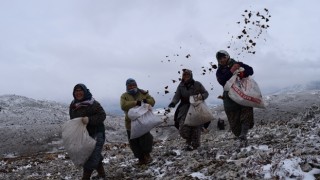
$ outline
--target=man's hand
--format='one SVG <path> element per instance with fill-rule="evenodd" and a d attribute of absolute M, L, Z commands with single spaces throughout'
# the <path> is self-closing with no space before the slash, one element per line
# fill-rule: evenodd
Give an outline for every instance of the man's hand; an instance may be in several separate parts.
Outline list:
<path fill-rule="evenodd" d="M 175 106 L 176 105 L 172 102 L 167 106 L 170 108 L 174 108 Z"/>
<path fill-rule="evenodd" d="M 240 65 L 238 64 L 234 64 L 231 68 L 230 70 L 232 74 L 233 73 L 238 69 L 240 68 Z"/>
<path fill-rule="evenodd" d="M 198 95 L 198 100 L 204 100 L 203 96 L 201 95 L 203 94 L 198 94 L 197 97 Z"/>
<path fill-rule="evenodd" d="M 82 123 L 86 125 L 89 123 L 89 118 L 87 117 L 82 117 Z"/>

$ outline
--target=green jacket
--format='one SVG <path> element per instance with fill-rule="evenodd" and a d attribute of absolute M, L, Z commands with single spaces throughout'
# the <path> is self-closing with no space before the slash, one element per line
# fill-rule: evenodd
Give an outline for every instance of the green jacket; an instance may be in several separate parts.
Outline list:
<path fill-rule="evenodd" d="M 126 92 L 121 95 L 120 101 L 121 109 L 124 111 L 125 115 L 125 125 L 127 130 L 131 130 L 131 121 L 128 116 L 128 110 L 136 106 L 136 101 L 143 101 L 145 98 L 146 100 L 149 105 L 154 106 L 155 102 L 154 98 L 153 97 L 149 95 L 148 91 L 145 91 L 141 89 L 139 89 L 136 95 L 130 95 L 130 94 Z"/>

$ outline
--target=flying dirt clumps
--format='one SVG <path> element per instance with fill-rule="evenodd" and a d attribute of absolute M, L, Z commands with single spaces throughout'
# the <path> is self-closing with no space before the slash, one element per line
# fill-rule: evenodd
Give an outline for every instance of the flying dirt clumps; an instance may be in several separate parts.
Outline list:
<path fill-rule="evenodd" d="M 200 74 L 203 75 L 205 75 L 212 72 L 213 73 L 215 68 L 216 69 L 217 69 L 217 65 L 210 61 L 208 66 L 203 66 L 202 65 Z M 178 76 L 177 79 L 171 79 L 171 81 L 173 84 L 177 82 L 179 82 L 183 79 L 181 79 L 181 75 L 182 75 L 180 70 L 177 71 Z M 166 59 L 168 60 L 163 60 L 160 62 L 165 63 L 175 63 L 178 61 L 176 60 L 171 60 L 169 55 L 168 55 L 164 57 L 168 58 Z M 169 91 L 169 87 L 167 84 L 164 88 L 164 94 L 166 94 L 170 93 Z M 186 59 L 190 60 L 191 58 L 191 54 L 188 54 L 184 56 L 185 58 Z M 174 54 L 173 57 L 174 58 L 179 56 L 179 54 Z M 180 64 L 180 67 L 184 67 L 184 64 Z M 160 94 L 160 92 L 156 92 L 159 94 Z M 210 89 L 213 90 L 213 87 Z M 181 47 L 180 48 L 181 50 Z"/>
<path fill-rule="evenodd" d="M 235 54 L 238 56 L 246 54 L 256 54 L 255 48 L 260 39 L 264 36 L 262 36 L 269 27 L 269 23 L 271 16 L 268 9 L 264 8 L 261 12 L 258 11 L 244 10 L 244 13 L 240 16 L 244 19 L 236 23 L 240 25 L 241 30 L 239 34 L 231 37 L 231 39 L 228 43 L 227 48 L 232 50 L 234 55 Z M 176 53 L 172 55 L 165 55 L 166 60 L 161 60 L 162 63 L 168 63 L 171 65 L 177 65 L 178 69 L 182 69 L 185 67 L 185 63 L 188 63 L 193 60 L 194 56 L 190 55 L 193 54 L 185 51 L 183 54 L 179 53 Z M 197 74 L 205 75 L 209 75 L 214 72 L 215 69 L 217 69 L 217 65 L 213 62 L 209 62 L 207 66 L 202 66 Z M 162 94 L 162 96 L 170 94 L 170 85 L 166 84 L 162 92 L 157 92 L 158 94 Z M 170 78 L 170 81 L 174 84 L 181 81 L 181 71 L 179 70 L 177 78 Z M 210 90 L 213 91 L 213 83 L 209 83 L 211 84 Z M 181 45 L 179 50 L 183 49 Z M 200 69 L 195 67 L 194 69 Z M 265 42 L 267 40 L 264 38 Z M 166 112 L 168 110 L 165 108 Z"/>
<path fill-rule="evenodd" d="M 258 12 L 246 10 L 244 12 L 242 15 L 243 20 L 237 22 L 241 27 L 241 32 L 238 34 L 240 35 L 232 36 L 228 46 L 226 47 L 230 49 L 231 49 L 236 52 L 237 52 L 238 57 L 239 56 L 244 53 L 249 53 L 254 54 L 256 53 L 255 48 L 257 44 L 258 41 L 267 30 L 270 27 L 268 23 L 269 23 L 271 16 L 268 9 L 264 8 L 262 12 Z M 266 41 L 265 37 L 263 41 Z"/>

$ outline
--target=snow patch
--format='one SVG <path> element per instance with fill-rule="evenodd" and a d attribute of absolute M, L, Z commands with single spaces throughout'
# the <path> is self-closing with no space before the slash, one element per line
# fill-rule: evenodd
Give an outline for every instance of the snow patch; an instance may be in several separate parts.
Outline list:
<path fill-rule="evenodd" d="M 205 176 L 203 173 L 197 172 L 193 172 L 195 173 L 190 174 L 191 177 L 201 179 L 199 180 L 210 179 L 212 178 L 208 176 Z"/>

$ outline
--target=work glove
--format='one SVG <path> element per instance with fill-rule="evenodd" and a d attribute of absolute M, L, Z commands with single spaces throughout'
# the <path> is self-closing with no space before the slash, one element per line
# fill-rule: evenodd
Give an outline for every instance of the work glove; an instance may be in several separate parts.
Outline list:
<path fill-rule="evenodd" d="M 86 125 L 89 123 L 89 118 L 87 117 L 82 117 L 82 122 L 85 126 Z"/>
<path fill-rule="evenodd" d="M 176 105 L 172 102 L 167 106 L 170 108 L 174 108 L 175 106 Z"/>
<path fill-rule="evenodd" d="M 233 73 L 238 69 L 240 68 L 240 65 L 238 64 L 234 64 L 231 68 L 230 70 L 232 74 Z"/>
<path fill-rule="evenodd" d="M 141 106 L 141 101 L 137 101 L 136 104 L 137 106 Z"/>

